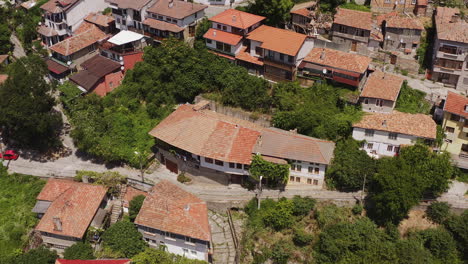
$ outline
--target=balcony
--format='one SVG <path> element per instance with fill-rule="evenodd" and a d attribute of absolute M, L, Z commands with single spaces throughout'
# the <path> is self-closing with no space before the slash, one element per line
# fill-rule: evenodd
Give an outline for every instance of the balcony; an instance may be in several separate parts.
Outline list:
<path fill-rule="evenodd" d="M 335 36 L 340 37 L 357 41 L 367 43 L 369 39 L 369 37 L 363 36 L 358 36 L 346 33 L 339 32 L 337 31 L 333 31 L 332 34 L 332 36 Z"/>
<path fill-rule="evenodd" d="M 462 73 L 462 69 L 459 69 L 449 68 L 437 65 L 434 65 L 433 71 L 436 72 L 446 73 L 456 75 L 461 75 Z"/>
<path fill-rule="evenodd" d="M 466 53 L 457 54 L 447 53 L 442 51 L 438 51 L 436 57 L 439 58 L 447 59 L 452 60 L 460 61 L 464 61 L 466 57 Z"/>

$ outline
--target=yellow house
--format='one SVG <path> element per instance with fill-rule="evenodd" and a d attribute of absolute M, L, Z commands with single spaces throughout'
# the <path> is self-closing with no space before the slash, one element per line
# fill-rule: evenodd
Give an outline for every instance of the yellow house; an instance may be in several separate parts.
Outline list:
<path fill-rule="evenodd" d="M 456 163 L 458 167 L 468 169 L 468 98 L 449 91 L 444 107 L 443 128 L 445 132 L 445 139 L 442 146 L 442 150 L 449 152 Z"/>

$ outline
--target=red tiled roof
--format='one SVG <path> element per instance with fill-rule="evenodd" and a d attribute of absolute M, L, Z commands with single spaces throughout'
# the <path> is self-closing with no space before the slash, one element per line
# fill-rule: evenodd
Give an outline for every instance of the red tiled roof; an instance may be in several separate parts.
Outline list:
<path fill-rule="evenodd" d="M 57 259 L 55 263 L 56 264 L 130 264 L 130 260 L 128 259 L 115 259 L 103 260 L 105 259 L 97 260 L 71 260 L 61 259 Z"/>
<path fill-rule="evenodd" d="M 181 105 L 181 106 L 149 132 L 149 134 L 167 143 L 197 155 L 227 162 L 246 164 L 250 164 L 252 155 L 252 150 L 260 133 L 261 127 L 250 122 L 222 115 L 212 111 L 206 110 L 194 110 L 192 105 Z"/>
<path fill-rule="evenodd" d="M 39 34 L 48 37 L 57 36 L 58 34 L 58 32 L 53 29 L 53 28 L 45 26 L 46 25 L 42 25 L 37 28 L 38 35 Z"/>
<path fill-rule="evenodd" d="M 255 57 L 251 55 L 247 49 L 247 47 L 243 47 L 239 53 L 235 56 L 236 59 L 261 66 L 265 65 L 264 64 L 262 60 L 258 57 Z"/>
<path fill-rule="evenodd" d="M 50 179 L 39 195 L 37 200 L 53 201 L 36 227 L 37 231 L 78 238 L 82 238 L 95 215 L 100 205 L 106 194 L 107 189 L 102 186 L 63 180 Z M 54 223 L 54 218 L 59 218 L 62 225 L 62 231 L 56 230 Z"/>
<path fill-rule="evenodd" d="M 143 52 L 136 52 L 136 53 L 124 55 L 123 57 L 124 61 L 124 65 L 125 71 L 133 69 L 137 63 L 143 61 Z"/>
<path fill-rule="evenodd" d="M 307 37 L 306 35 L 283 29 L 263 25 L 248 34 L 247 40 L 248 39 L 260 42 L 262 43 L 260 47 L 264 49 L 275 51 L 281 53 L 292 56 L 296 56 L 300 50 Z"/>
<path fill-rule="evenodd" d="M 104 15 L 100 13 L 91 13 L 86 17 L 84 19 L 85 21 L 104 27 L 109 27 L 111 23 L 115 21 L 115 20 L 112 16 L 106 15 Z"/>
<path fill-rule="evenodd" d="M 148 18 L 143 21 L 143 24 L 155 29 L 157 29 L 161 31 L 168 31 L 176 33 L 183 31 L 185 29 L 180 27 L 175 24 L 170 23 L 163 21 L 150 18 Z"/>
<path fill-rule="evenodd" d="M 370 12 L 359 11 L 341 8 L 338 8 L 336 13 L 334 17 L 334 23 L 343 25 L 351 27 L 363 29 L 371 31 L 372 27 L 372 13 Z"/>
<path fill-rule="evenodd" d="M 73 33 L 74 36 L 78 35 L 89 30 L 94 27 L 95 27 L 95 25 L 86 21 L 83 21 L 80 25 Z"/>
<path fill-rule="evenodd" d="M 396 28 L 411 29 L 423 30 L 424 28 L 423 24 L 416 18 L 405 17 L 397 16 L 393 16 L 386 20 L 386 27 L 392 28 Z"/>
<path fill-rule="evenodd" d="M 385 14 L 378 15 L 376 18 L 377 24 L 380 28 L 381 27 L 383 22 L 386 20 L 391 18 L 392 17 L 397 16 L 399 15 L 397 11 L 392 11 L 392 12 Z"/>
<path fill-rule="evenodd" d="M 233 9 L 229 9 L 217 15 L 210 18 L 209 20 L 213 22 L 219 23 L 242 29 L 247 29 L 251 26 L 263 21 L 266 17 L 256 15 L 249 13 Z"/>
<path fill-rule="evenodd" d="M 106 259 L 96 260 L 71 260 L 61 259 L 57 259 L 55 263 L 56 264 L 130 264 L 130 260 L 128 259 L 112 259 L 104 260 Z"/>
<path fill-rule="evenodd" d="M 417 5 L 426 6 L 428 5 L 428 0 L 417 0 Z"/>
<path fill-rule="evenodd" d="M 148 4 L 152 0 L 104 0 L 107 2 L 118 6 L 119 8 L 124 9 L 133 9 L 139 11 Z"/>
<path fill-rule="evenodd" d="M 135 224 L 152 228 L 159 230 L 178 234 L 205 241 L 211 241 L 211 235 L 210 226 L 208 220 L 208 211 L 206 203 L 194 195 L 167 181 L 164 180 L 154 186 L 145 200 L 135 221 Z"/>
<path fill-rule="evenodd" d="M 105 38 L 107 35 L 94 25 L 93 24 L 92 27 L 82 33 L 72 37 L 66 39 L 50 47 L 51 50 L 60 54 L 67 56 L 79 51 Z"/>
<path fill-rule="evenodd" d="M 372 59 L 369 57 L 361 55 L 349 53 L 331 49 L 323 48 L 315 48 L 305 57 L 304 61 L 322 65 L 359 73 L 363 73 L 367 70 Z"/>
<path fill-rule="evenodd" d="M 423 138 L 436 139 L 436 134 L 437 126 L 431 116 L 422 114 L 411 114 L 394 111 L 391 113 L 374 113 L 365 115 L 362 120 L 353 125 L 353 127 L 391 132 L 408 135 L 411 135 Z"/>
<path fill-rule="evenodd" d="M 435 20 L 437 35 L 439 39 L 464 43 L 468 43 L 468 23 L 459 17 L 460 15 L 460 11 L 458 8 L 438 7 L 437 6 Z M 453 17 L 458 17 L 458 22 L 453 22 Z"/>
<path fill-rule="evenodd" d="M 458 115 L 463 117 L 468 118 L 468 112 L 465 111 L 465 108 L 468 104 L 468 98 L 462 95 L 457 94 L 452 92 L 448 92 L 447 98 L 445 102 L 444 109 L 444 111 Z"/>
<path fill-rule="evenodd" d="M 218 56 L 234 61 L 235 59 L 235 57 L 233 56 L 218 52 L 216 52 L 212 50 L 209 50 L 207 51 Z"/>
<path fill-rule="evenodd" d="M 51 59 L 47 59 L 46 62 L 49 71 L 50 71 L 56 74 L 61 74 L 69 70 L 69 68 Z"/>
<path fill-rule="evenodd" d="M 42 5 L 40 8 L 48 12 L 53 13 L 59 13 L 65 11 L 66 11 L 72 7 L 75 3 L 79 2 L 79 0 L 59 0 L 61 1 L 50 0 Z"/>
<path fill-rule="evenodd" d="M 311 13 L 315 13 L 315 11 L 310 11 L 316 9 L 317 3 L 316 1 L 311 1 L 307 2 L 301 3 L 294 5 L 290 12 L 292 14 L 296 14 L 301 15 L 307 17 L 309 17 Z"/>
<path fill-rule="evenodd" d="M 1 64 L 10 57 L 8 56 L 10 55 L 4 54 L 2 55 L 0 55 L 0 64 Z"/>
<path fill-rule="evenodd" d="M 8 75 L 4 74 L 0 74 L 0 85 L 4 83 L 8 78 Z"/>
<path fill-rule="evenodd" d="M 242 36 L 227 32 L 211 28 L 203 35 L 204 38 L 214 40 L 218 42 L 222 42 L 231 45 L 236 45 L 242 40 Z"/>
<path fill-rule="evenodd" d="M 129 186 L 126 191 L 123 198 L 123 206 L 125 207 L 129 207 L 129 202 L 135 197 L 139 195 L 144 195 L 145 197 L 148 196 L 148 193 L 137 189 L 133 187 Z"/>
<path fill-rule="evenodd" d="M 209 6 L 202 4 L 177 0 L 158 0 L 154 5 L 150 7 L 147 11 L 152 13 L 159 14 L 170 17 L 178 19 L 182 19 L 203 10 Z M 170 1 L 172 2 L 172 6 L 170 6 Z"/>
<path fill-rule="evenodd" d="M 360 96 L 363 97 L 375 98 L 393 101 L 396 101 L 402 85 L 404 80 L 404 79 L 398 76 L 392 74 L 386 73 L 380 71 L 376 71 L 370 75 L 367 80 Z"/>
<path fill-rule="evenodd" d="M 103 81 L 97 85 L 93 92 L 102 97 L 106 96 L 107 94 L 111 92 L 116 88 L 121 85 L 121 83 L 124 77 L 123 73 L 119 71 L 119 72 L 112 73 L 105 76 Z"/>

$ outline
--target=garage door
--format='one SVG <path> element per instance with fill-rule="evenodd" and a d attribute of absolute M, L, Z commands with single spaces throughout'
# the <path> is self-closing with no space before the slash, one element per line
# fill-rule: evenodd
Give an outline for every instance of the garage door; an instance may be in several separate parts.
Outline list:
<path fill-rule="evenodd" d="M 178 174 L 178 167 L 177 163 L 174 162 L 167 159 L 165 160 L 166 164 L 166 168 L 170 171 L 176 174 Z"/>

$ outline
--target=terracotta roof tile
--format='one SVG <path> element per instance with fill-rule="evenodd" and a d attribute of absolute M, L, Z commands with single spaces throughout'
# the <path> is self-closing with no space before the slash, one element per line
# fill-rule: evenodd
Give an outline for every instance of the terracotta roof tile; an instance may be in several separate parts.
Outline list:
<path fill-rule="evenodd" d="M 46 25 L 42 25 L 37 28 L 37 32 L 41 35 L 48 37 L 57 36 L 58 34 L 58 32 L 53 29 L 53 28 L 45 26 Z"/>
<path fill-rule="evenodd" d="M 180 107 L 155 127 L 149 134 L 167 143 L 190 152 L 194 154 L 227 162 L 231 162 L 245 164 L 250 164 L 252 154 L 252 150 L 260 133 L 259 131 L 260 127 L 247 121 L 233 118 L 210 111 L 199 110 L 195 112 L 192 105 L 181 105 Z"/>
<path fill-rule="evenodd" d="M 361 55 L 349 53 L 331 49 L 323 48 L 315 48 L 305 57 L 304 61 L 322 65 L 359 73 L 363 73 L 367 70 L 372 59 L 369 57 Z"/>
<path fill-rule="evenodd" d="M 149 3 L 152 1 L 150 0 L 104 0 L 107 2 L 115 5 L 123 9 L 129 9 L 140 10 L 144 7 Z"/>
<path fill-rule="evenodd" d="M 210 21 L 223 24 L 242 29 L 247 29 L 251 26 L 263 21 L 266 17 L 256 15 L 249 13 L 233 9 L 228 9 L 215 16 L 214 16 L 209 19 Z"/>
<path fill-rule="evenodd" d="M 180 27 L 175 24 L 170 23 L 163 21 L 150 18 L 148 18 L 143 21 L 143 24 L 155 29 L 157 29 L 163 31 L 168 31 L 177 33 L 182 31 L 185 29 Z"/>
<path fill-rule="evenodd" d="M 468 98 L 462 95 L 457 94 L 452 92 L 448 92 L 447 98 L 445 102 L 444 109 L 444 111 L 451 113 L 456 114 L 463 117 L 468 118 L 468 112 L 465 111 L 465 108 L 468 104 Z"/>
<path fill-rule="evenodd" d="M 468 43 L 468 23 L 459 17 L 460 15 L 460 11 L 458 8 L 438 7 L 437 6 L 435 20 L 437 35 L 439 39 L 458 42 L 464 43 Z M 458 22 L 453 22 L 452 19 L 458 16 Z"/>
<path fill-rule="evenodd" d="M 376 71 L 370 75 L 367 80 L 361 93 L 360 97 L 365 97 L 383 99 L 392 101 L 396 101 L 403 83 L 404 79 L 398 76 L 392 74 L 386 73 L 380 71 Z"/>
<path fill-rule="evenodd" d="M 424 30 L 424 27 L 420 20 L 416 18 L 405 17 L 397 16 L 393 16 L 386 20 L 386 27 L 393 28 L 414 29 L 420 30 Z"/>
<path fill-rule="evenodd" d="M 208 222 L 208 211 L 206 203 L 194 195 L 167 181 L 164 180 L 154 186 L 145 200 L 135 221 L 135 224 L 152 228 L 159 230 L 178 234 L 205 241 L 211 241 L 211 235 L 210 226 Z"/>
<path fill-rule="evenodd" d="M 436 124 L 431 116 L 422 114 L 412 114 L 395 111 L 392 113 L 374 113 L 365 115 L 362 120 L 353 125 L 354 127 L 384 131 L 415 136 L 423 138 L 436 139 Z"/>
<path fill-rule="evenodd" d="M 197 3 L 176 0 L 172 0 L 172 6 L 170 6 L 170 0 L 158 0 L 154 5 L 150 7 L 147 11 L 153 13 L 162 15 L 167 16 L 178 19 L 182 19 L 203 10 L 209 6 Z"/>
<path fill-rule="evenodd" d="M 50 0 L 41 6 L 40 8 L 48 12 L 53 13 L 59 13 L 65 11 L 66 11 L 76 4 L 80 0 L 62 0 L 58 1 Z"/>
<path fill-rule="evenodd" d="M 57 259 L 55 263 L 56 264 L 130 264 L 130 260 L 128 259 L 112 259 L 107 260 L 103 259 L 99 260 L 71 260 L 61 259 Z"/>
<path fill-rule="evenodd" d="M 293 7 L 290 12 L 292 14 L 296 14 L 301 15 L 307 17 L 309 17 L 311 12 L 313 13 L 315 11 L 311 11 L 308 9 L 315 10 L 317 3 L 314 1 L 310 1 L 308 2 L 300 3 L 293 6 Z"/>
<path fill-rule="evenodd" d="M 372 29 L 371 24 L 372 26 L 372 14 L 369 12 L 359 11 L 341 8 L 338 8 L 336 13 L 334 17 L 334 23 L 343 25 L 351 27 L 363 29 L 371 31 L 370 30 Z"/>
<path fill-rule="evenodd" d="M 89 59 L 81 64 L 83 70 L 71 76 L 70 75 L 70 80 L 89 91 L 103 78 L 107 75 L 113 72 L 117 71 L 122 67 L 119 63 L 108 58 L 98 54 Z"/>
<path fill-rule="evenodd" d="M 78 35 L 68 38 L 50 47 L 51 50 L 60 54 L 67 56 L 79 51 L 97 42 L 106 38 L 106 34 L 100 30 L 100 29 L 93 25 L 91 28 Z"/>
<path fill-rule="evenodd" d="M 69 68 L 68 67 L 61 64 L 51 59 L 47 59 L 46 62 L 49 71 L 50 71 L 56 74 L 61 74 L 69 70 Z"/>
<path fill-rule="evenodd" d="M 222 42 L 231 45 L 236 45 L 242 40 L 242 36 L 227 32 L 211 28 L 202 36 L 206 39 L 210 39 L 219 42 L 217 41 Z"/>
<path fill-rule="evenodd" d="M 109 27 L 111 23 L 112 23 L 116 20 L 111 16 L 107 15 L 104 15 L 100 13 L 91 13 L 86 17 L 84 19 L 85 21 L 104 27 Z"/>
<path fill-rule="evenodd" d="M 39 195 L 37 200 L 42 200 L 53 201 L 35 229 L 40 231 L 64 236 L 68 236 L 78 238 L 82 238 L 95 215 L 100 205 L 106 194 L 107 189 L 102 186 L 55 179 L 50 179 Z M 54 224 L 54 218 L 59 218 L 62 224 L 62 231 L 56 230 Z"/>
<path fill-rule="evenodd" d="M 137 189 L 133 187 L 129 186 L 128 186 L 123 198 L 123 206 L 125 207 L 129 207 L 129 202 L 135 197 L 139 195 L 144 195 L 145 197 L 148 196 L 148 193 Z"/>
<path fill-rule="evenodd" d="M 124 61 L 124 65 L 125 71 L 133 69 L 137 63 L 143 61 L 143 52 L 136 52 L 136 53 L 124 55 L 123 57 Z"/>
<path fill-rule="evenodd" d="M 107 94 L 111 92 L 116 88 L 120 86 L 124 77 L 123 73 L 119 71 L 120 72 L 111 73 L 105 76 L 103 81 L 99 83 L 96 87 L 93 92 L 102 97 L 106 96 Z"/>
<path fill-rule="evenodd" d="M 2 55 L 0 55 L 0 64 L 1 64 L 10 57 L 8 56 L 10 55 L 4 54 Z"/>
<path fill-rule="evenodd" d="M 251 40 L 257 41 L 262 43 L 261 48 L 278 52 L 288 55 L 292 56 L 296 56 L 300 50 L 307 37 L 306 35 L 283 29 L 263 25 L 250 33 L 247 38 Z"/>
<path fill-rule="evenodd" d="M 255 64 L 261 66 L 265 65 L 264 64 L 262 60 L 258 57 L 255 57 L 251 55 L 250 54 L 246 47 L 242 47 L 241 51 L 234 57 L 238 60 L 239 60 Z"/>
<path fill-rule="evenodd" d="M 4 74 L 0 74 L 0 85 L 4 83 L 8 78 L 8 75 Z"/>

